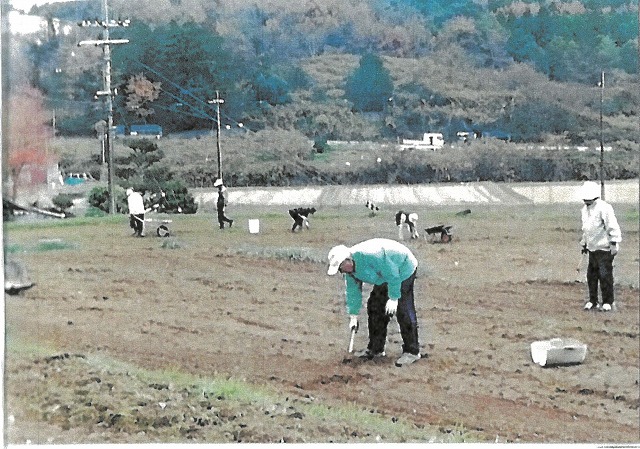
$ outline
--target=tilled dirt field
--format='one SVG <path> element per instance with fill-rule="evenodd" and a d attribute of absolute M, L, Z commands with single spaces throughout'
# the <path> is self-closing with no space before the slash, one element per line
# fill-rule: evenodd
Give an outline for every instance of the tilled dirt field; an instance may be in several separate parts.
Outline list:
<path fill-rule="evenodd" d="M 402 369 L 392 364 L 400 352 L 400 336 L 394 321 L 390 326 L 386 359 L 371 361 L 356 360 L 347 354 L 348 332 L 341 279 L 327 276 L 322 258 L 335 243 L 353 244 L 370 237 L 398 238 L 391 213 L 370 217 L 360 208 L 326 208 L 312 217 L 312 230 L 291 234 L 289 221 L 280 213 L 235 209 L 236 226 L 223 232 L 214 228 L 211 216 L 176 217 L 170 239 L 129 237 L 125 222 L 98 226 L 14 228 L 7 233 L 7 244 L 23 245 L 22 260 L 26 261 L 37 286 L 5 301 L 7 341 L 30 342 L 52 348 L 53 359 L 7 359 L 6 398 L 9 443 L 48 442 L 97 442 L 148 441 L 152 434 L 114 426 L 55 419 L 56 413 L 33 413 L 32 394 L 46 388 L 47 378 L 90 355 L 104 355 L 146 369 L 170 369 L 196 375 L 228 377 L 275 389 L 293 400 L 352 405 L 418 426 L 463 430 L 475 441 L 551 443 L 634 443 L 640 442 L 638 254 L 637 207 L 623 206 L 615 208 L 624 230 L 623 250 L 616 260 L 617 312 L 583 312 L 587 285 L 576 282 L 576 265 L 579 260 L 579 209 L 528 207 L 475 209 L 469 216 L 458 217 L 449 209 L 431 210 L 418 228 L 442 223 L 455 225 L 453 244 L 436 244 L 425 238 L 406 242 L 420 261 L 416 295 L 423 360 Z M 587 358 L 579 365 L 543 368 L 530 361 L 530 342 L 555 337 L 571 337 L 588 344 Z M 360 435 L 338 437 L 349 423 L 316 426 L 301 438 L 300 424 L 295 431 L 281 427 L 282 441 L 359 441 Z M 263 413 L 244 416 L 245 441 L 273 441 L 267 430 L 275 421 Z M 73 249 L 39 252 L 28 248 L 43 237 L 72 243 Z M 366 313 L 363 309 L 355 349 L 367 346 Z M 263 216 L 261 234 L 249 234 L 242 222 Z M 288 249 L 293 255 L 287 260 L 268 256 Z M 43 409 L 55 403 L 56 391 L 49 391 Z M 224 442 L 235 430 L 225 429 L 214 442 Z M 153 441 L 176 441 L 176 437 L 158 433 Z M 299 249 L 309 250 L 308 261 L 295 255 Z M 305 427 L 304 414 L 289 413 Z M 46 431 L 37 431 L 34 422 L 47 423 Z M 70 416 L 76 404 L 65 404 Z M 141 401 L 132 391 L 131 402 Z"/>

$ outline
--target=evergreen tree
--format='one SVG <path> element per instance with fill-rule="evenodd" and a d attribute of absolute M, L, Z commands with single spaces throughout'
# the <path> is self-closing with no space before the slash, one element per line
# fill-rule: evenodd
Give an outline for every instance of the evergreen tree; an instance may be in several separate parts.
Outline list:
<path fill-rule="evenodd" d="M 382 112 L 387 104 L 393 93 L 393 83 L 391 79 L 389 71 L 384 67 L 382 61 L 378 56 L 371 54 L 366 54 L 361 58 L 359 66 L 347 80 L 345 88 L 346 98 L 353 103 L 353 110 L 361 112 Z"/>
<path fill-rule="evenodd" d="M 288 103 L 291 98 L 289 92 L 289 84 L 277 75 L 260 73 L 257 77 L 253 84 L 256 94 L 256 101 L 265 101 L 271 105 L 275 105 Z"/>

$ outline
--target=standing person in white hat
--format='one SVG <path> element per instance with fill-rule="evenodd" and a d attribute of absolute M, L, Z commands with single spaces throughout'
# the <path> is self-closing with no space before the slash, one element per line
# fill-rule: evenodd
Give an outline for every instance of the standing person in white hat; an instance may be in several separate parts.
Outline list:
<path fill-rule="evenodd" d="M 230 228 L 233 224 L 233 220 L 229 218 L 225 215 L 225 208 L 227 204 L 227 201 L 224 194 L 226 188 L 223 184 L 221 179 L 217 179 L 214 183 L 214 186 L 218 188 L 218 196 L 216 204 L 218 221 L 220 229 L 224 229 L 226 223 L 228 223 Z"/>
<path fill-rule="evenodd" d="M 145 212 L 146 212 L 142 195 L 129 187 L 126 191 L 127 202 L 130 215 L 130 225 L 134 230 L 133 236 L 144 237 L 144 228 Z"/>
<path fill-rule="evenodd" d="M 374 284 L 367 304 L 369 342 L 366 350 L 357 352 L 356 356 L 371 359 L 385 356 L 385 348 L 388 325 L 392 316 L 396 314 L 403 342 L 401 357 L 395 362 L 396 366 L 404 366 L 415 362 L 421 358 L 418 337 L 418 326 L 414 301 L 414 284 L 418 261 L 409 249 L 397 241 L 379 238 L 375 238 L 361 242 L 349 248 L 343 245 L 333 247 L 328 255 L 329 262 L 328 275 L 334 275 L 339 272 L 344 275 L 346 286 L 346 303 L 347 311 L 350 316 L 350 329 L 358 330 L 358 316 L 362 303 L 362 283 Z"/>
<path fill-rule="evenodd" d="M 611 311 L 614 304 L 614 292 L 613 261 L 619 250 L 619 244 L 621 240 L 621 230 L 611 205 L 601 199 L 600 187 L 596 182 L 587 181 L 581 186 L 580 195 L 584 203 L 581 211 L 582 225 L 582 237 L 580 243 L 582 247 L 582 253 L 590 255 L 587 270 L 587 280 L 589 295 L 589 299 L 584 306 L 585 311 L 598 307 L 598 287 L 600 288 L 602 299 L 602 311 Z"/>

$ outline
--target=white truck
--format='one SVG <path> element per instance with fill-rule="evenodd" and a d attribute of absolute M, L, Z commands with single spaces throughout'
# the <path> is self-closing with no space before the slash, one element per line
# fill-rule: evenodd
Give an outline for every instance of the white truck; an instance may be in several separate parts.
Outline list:
<path fill-rule="evenodd" d="M 403 139 L 400 147 L 400 151 L 412 149 L 423 150 L 438 150 L 444 146 L 444 139 L 442 133 L 424 133 L 422 140 Z"/>

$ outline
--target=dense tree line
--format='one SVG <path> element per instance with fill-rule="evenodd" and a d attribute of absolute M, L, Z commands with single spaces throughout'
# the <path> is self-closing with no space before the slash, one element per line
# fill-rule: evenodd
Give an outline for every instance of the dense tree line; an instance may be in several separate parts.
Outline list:
<path fill-rule="evenodd" d="M 498 143 L 491 146 L 479 146 L 473 149 L 440 151 L 427 153 L 419 150 L 410 154 L 398 152 L 392 153 L 380 163 L 372 161 L 361 164 L 356 168 L 328 166 L 297 159 L 252 165 L 250 169 L 243 168 L 236 171 L 231 170 L 225 178 L 230 186 L 282 186 L 370 184 L 409 184 L 486 181 L 507 182 L 542 182 L 599 179 L 599 157 L 597 153 L 579 153 L 567 150 L 540 151 L 536 150 L 523 151 L 514 147 L 502 147 Z M 636 179 L 640 174 L 637 155 L 633 153 L 617 153 L 607 157 L 605 168 L 605 179 Z M 182 167 L 181 173 L 187 179 L 196 177 L 189 175 L 195 170 L 201 175 L 201 170 L 190 165 Z M 195 185 L 189 183 L 191 187 L 210 186 L 205 184 Z"/>
<path fill-rule="evenodd" d="M 564 149 L 562 140 L 553 148 L 542 149 L 537 145 L 519 145 L 495 139 L 482 139 L 445 147 L 438 151 L 399 151 L 396 147 L 386 144 L 362 143 L 355 149 L 349 149 L 352 164 L 345 165 L 342 154 L 347 147 L 334 143 L 315 144 L 297 131 L 265 130 L 252 135 L 225 136 L 222 149 L 222 165 L 225 183 L 230 186 L 283 186 L 345 184 L 366 184 L 493 181 L 504 182 L 537 181 L 571 181 L 599 178 L 600 154 L 595 150 L 578 151 L 574 148 Z M 179 183 L 189 188 L 211 188 L 218 177 L 215 138 L 200 139 L 130 140 L 118 141 L 116 174 L 122 185 L 134 185 L 138 188 L 156 190 L 168 182 Z M 628 141 L 619 143 L 615 150 L 605 153 L 605 179 L 633 179 L 640 175 L 637 144 Z M 82 139 L 83 147 L 73 140 L 59 139 L 53 149 L 66 155 L 61 160 L 61 169 L 71 172 L 82 170 L 89 171 L 95 178 L 99 177 L 100 165 L 93 153 L 87 139 Z"/>
<path fill-rule="evenodd" d="M 129 39 L 131 43 L 113 48 L 114 85 L 119 93 L 114 98 L 116 123 L 126 125 L 143 121 L 161 124 L 167 132 L 213 128 L 216 110 L 210 102 L 218 93 L 224 98 L 223 123 L 234 127 L 240 124 L 254 131 L 272 128 L 298 131 L 313 139 L 385 139 L 417 136 L 427 130 L 440 130 L 451 139 L 458 130 L 499 131 L 515 141 L 542 141 L 549 135 L 562 135 L 575 144 L 590 141 L 597 136 L 598 101 L 596 83 L 602 70 L 608 71 L 608 94 L 603 106 L 611 139 L 634 138 L 627 122 L 637 115 L 638 89 L 629 89 L 637 78 L 637 1 L 573 1 L 374 0 L 366 2 L 352 0 L 274 1 L 263 4 L 227 1 L 181 0 L 149 0 L 137 2 L 134 9 L 126 0 L 110 0 L 112 17 L 131 17 L 132 26 L 111 29 L 111 37 Z M 58 113 L 57 132 L 68 135 L 92 133 L 94 123 L 105 117 L 102 102 L 90 100 L 103 86 L 99 50 L 75 47 L 80 39 L 95 38 L 100 29 L 76 29 L 69 35 L 53 32 L 26 45 L 32 69 L 21 73 L 30 84 L 40 89 Z M 32 12 L 74 21 L 102 15 L 99 0 L 41 6 Z M 133 97 L 131 82 L 134 77 L 158 87 L 157 99 L 146 101 Z M 561 93 L 582 88 L 588 94 L 570 98 Z M 141 105 L 154 113 L 141 114 Z"/>

